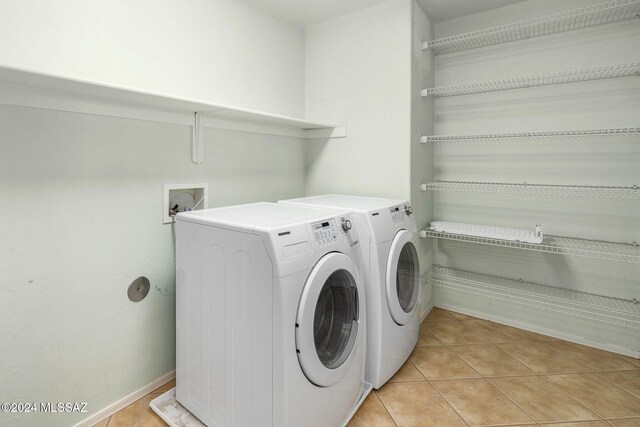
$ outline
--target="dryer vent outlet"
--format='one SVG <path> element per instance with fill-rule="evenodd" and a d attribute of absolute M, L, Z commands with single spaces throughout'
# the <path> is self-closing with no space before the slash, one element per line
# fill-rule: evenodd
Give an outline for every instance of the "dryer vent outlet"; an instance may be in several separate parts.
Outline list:
<path fill-rule="evenodd" d="M 206 209 L 208 205 L 208 184 L 166 184 L 164 187 L 163 224 L 173 224 L 176 213 L 189 211 Z"/>

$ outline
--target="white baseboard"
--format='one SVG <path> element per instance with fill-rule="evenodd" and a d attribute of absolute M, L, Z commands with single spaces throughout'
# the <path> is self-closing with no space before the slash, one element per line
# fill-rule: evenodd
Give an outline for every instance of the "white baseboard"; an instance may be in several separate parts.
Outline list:
<path fill-rule="evenodd" d="M 470 310 L 452 305 L 439 303 L 438 302 L 437 307 L 457 312 L 482 319 L 489 320 L 498 323 L 506 325 L 571 342 L 611 352 L 636 358 L 640 358 L 640 353 L 612 344 L 603 343 L 586 339 L 577 335 L 561 331 L 544 328 L 522 321 L 515 321 L 506 317 L 497 315 L 487 312 L 481 312 L 474 310 Z"/>
<path fill-rule="evenodd" d="M 79 423 L 73 426 L 76 427 L 91 427 L 107 418 L 134 402 L 147 395 L 156 389 L 175 379 L 176 375 L 175 369 L 142 388 L 119 400 Z"/>
<path fill-rule="evenodd" d="M 423 310 L 421 314 L 420 320 L 421 324 L 434 307 L 433 302 L 432 300 L 427 307 Z"/>

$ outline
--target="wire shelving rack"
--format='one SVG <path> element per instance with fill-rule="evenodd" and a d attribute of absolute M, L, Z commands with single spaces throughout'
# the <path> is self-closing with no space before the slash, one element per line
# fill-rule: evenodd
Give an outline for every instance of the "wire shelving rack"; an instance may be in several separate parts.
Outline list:
<path fill-rule="evenodd" d="M 565 32 L 605 24 L 619 22 L 640 17 L 640 0 L 615 0 L 589 6 L 493 27 L 425 42 L 421 45 L 423 49 L 433 51 L 436 55 L 456 52 L 505 43 L 557 33 Z"/>
<path fill-rule="evenodd" d="M 533 88 L 538 87 L 616 78 L 634 76 L 640 76 L 640 60 L 627 63 L 592 67 L 566 71 L 522 77 L 510 78 L 492 81 L 471 83 L 451 86 L 421 89 L 421 96 L 432 96 L 436 98 L 467 95 L 501 91 Z"/>
<path fill-rule="evenodd" d="M 491 238 L 439 232 L 428 229 L 424 229 L 420 231 L 420 236 L 424 238 L 430 237 L 434 238 L 503 247 L 556 254 L 590 258 L 636 264 L 640 264 L 640 246 L 636 242 L 630 243 L 620 243 L 549 235 L 545 235 L 542 243 L 529 243 Z"/>
<path fill-rule="evenodd" d="M 612 141 L 628 141 L 626 140 L 640 141 L 640 127 L 622 127 L 618 128 L 584 129 L 552 131 L 516 132 L 506 133 L 482 134 L 452 135 L 422 135 L 419 142 L 424 143 L 471 142 L 492 142 L 518 140 L 546 141 L 547 140 L 568 140 L 573 141 L 588 140 L 592 140 L 597 137 L 607 138 Z"/>
<path fill-rule="evenodd" d="M 638 307 L 639 300 L 635 298 L 622 298 L 577 291 L 558 287 L 507 279 L 501 277 L 484 275 L 446 267 L 435 266 L 424 275 L 437 288 L 448 289 L 461 293 L 493 299 L 516 305 L 588 319 L 634 329 L 640 329 L 640 311 Z"/>
<path fill-rule="evenodd" d="M 636 185 L 628 187 L 608 186 L 590 186 L 543 184 L 515 183 L 485 182 L 453 181 L 434 181 L 420 184 L 420 191 L 455 191 L 481 193 L 514 194 L 537 196 L 571 197 L 588 198 L 625 199 L 640 200 L 640 187 Z"/>

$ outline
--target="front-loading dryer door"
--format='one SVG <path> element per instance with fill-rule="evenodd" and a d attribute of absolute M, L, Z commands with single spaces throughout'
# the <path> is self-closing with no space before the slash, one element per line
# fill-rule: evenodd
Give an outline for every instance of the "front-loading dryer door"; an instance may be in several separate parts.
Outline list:
<path fill-rule="evenodd" d="M 344 254 L 333 252 L 322 257 L 314 267 L 306 280 L 298 308 L 296 326 L 296 347 L 298 359 L 305 376 L 315 385 L 325 387 L 335 384 L 346 374 L 354 356 L 360 321 L 358 286 L 359 280 L 355 265 L 351 259 Z"/>
<path fill-rule="evenodd" d="M 407 230 L 401 230 L 396 235 L 393 240 L 390 248 L 386 271 L 386 293 L 388 306 L 392 317 L 395 322 L 400 325 L 406 324 L 410 319 L 416 306 L 420 283 L 420 270 L 417 250 L 413 242 L 415 235 Z"/>

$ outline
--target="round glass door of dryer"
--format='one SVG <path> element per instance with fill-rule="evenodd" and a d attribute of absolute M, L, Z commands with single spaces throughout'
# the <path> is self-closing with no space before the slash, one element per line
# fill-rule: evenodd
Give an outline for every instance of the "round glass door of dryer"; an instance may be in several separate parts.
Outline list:
<path fill-rule="evenodd" d="M 406 324 L 411 318 L 416 308 L 420 284 L 420 269 L 417 250 L 413 242 L 415 235 L 405 230 L 401 230 L 396 235 L 391 245 L 387 264 L 386 285 L 386 291 L 387 301 L 391 316 L 396 323 L 400 325 Z"/>
<path fill-rule="evenodd" d="M 296 349 L 300 365 L 306 377 L 315 385 L 325 387 L 335 384 L 346 374 L 354 355 L 360 326 L 358 275 L 352 260 L 343 254 L 332 253 L 324 256 L 312 270 L 305 284 L 298 309 L 296 327 Z"/>

